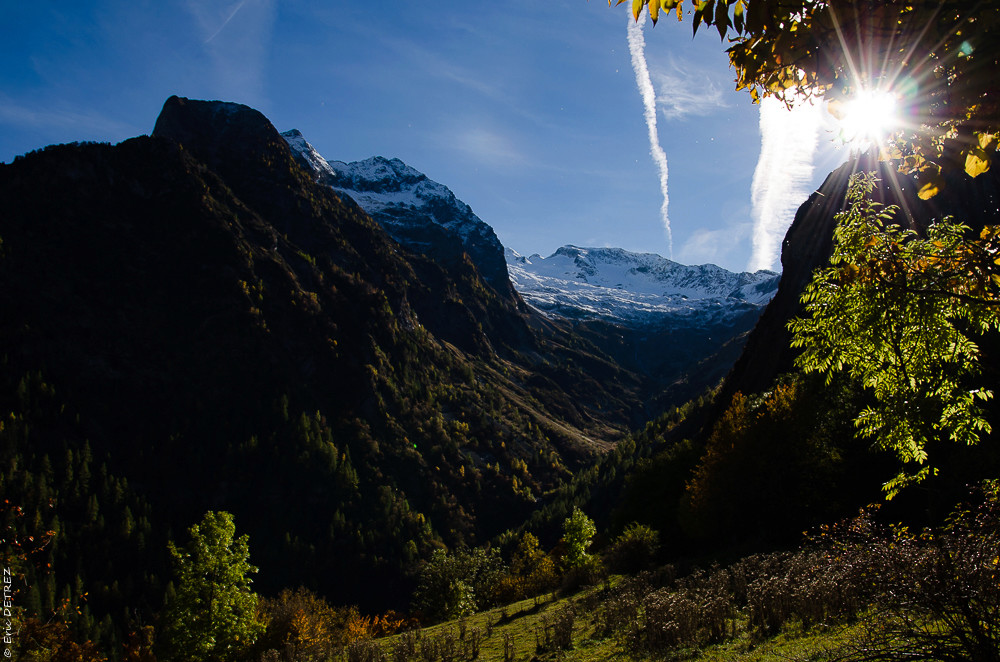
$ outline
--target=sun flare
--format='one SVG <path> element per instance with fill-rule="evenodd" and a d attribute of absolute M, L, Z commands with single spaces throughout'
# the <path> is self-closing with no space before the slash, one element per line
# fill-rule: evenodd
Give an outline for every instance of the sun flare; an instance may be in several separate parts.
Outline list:
<path fill-rule="evenodd" d="M 883 91 L 867 90 L 859 93 L 853 98 L 843 103 L 840 113 L 840 135 L 844 142 L 856 147 L 882 143 L 889 134 L 897 127 L 898 121 L 896 98 L 893 94 Z"/>

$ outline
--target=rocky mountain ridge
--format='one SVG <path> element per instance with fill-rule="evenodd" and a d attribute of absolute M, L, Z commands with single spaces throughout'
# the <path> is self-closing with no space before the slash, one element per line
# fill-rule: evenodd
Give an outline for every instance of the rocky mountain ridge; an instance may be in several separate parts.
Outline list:
<path fill-rule="evenodd" d="M 451 190 L 397 159 L 378 156 L 351 163 L 324 159 L 297 129 L 281 133 L 298 161 L 312 173 L 316 181 L 351 199 L 382 225 L 392 237 L 415 252 L 426 254 L 445 266 L 459 264 L 466 253 L 487 282 L 503 297 L 514 297 L 507 273 L 502 246 L 492 227 L 481 220 L 468 205 L 457 199 Z"/>
<path fill-rule="evenodd" d="M 458 280 L 467 279 L 473 267 L 496 294 L 499 301 L 479 317 L 498 327 L 515 310 L 538 330 L 584 338 L 612 362 L 647 380 L 641 396 L 646 412 L 676 405 L 716 384 L 735 361 L 745 336 L 778 286 L 779 275 L 769 271 L 735 274 L 714 265 L 685 266 L 653 254 L 636 254 L 620 249 L 565 246 L 548 258 L 523 257 L 501 245 L 494 231 L 448 188 L 401 161 L 378 156 L 350 163 L 324 158 L 297 129 L 281 133 L 296 159 L 316 181 L 358 205 L 405 247 L 440 264 Z"/>
<path fill-rule="evenodd" d="M 0 428 L 7 471 L 31 472 L 25 483 L 38 484 L 53 459 L 84 450 L 150 505 L 149 531 L 180 532 L 209 510 L 228 510 L 252 538 L 262 592 L 306 583 L 335 601 L 363 601 L 366 608 L 383 609 L 409 594 L 403 586 L 416 564 L 438 547 L 474 544 L 520 523 L 541 495 L 554 488 L 643 420 L 643 379 L 616 364 L 587 340 L 503 300 L 467 258 L 446 266 L 400 245 L 351 199 L 315 182 L 265 116 L 244 105 L 170 97 L 151 133 L 116 144 L 53 145 L 0 165 L 0 344 L 5 348 L 0 375 L 0 414 L 19 425 Z M 149 558 L 150 573 L 167 576 L 164 540 L 135 540 L 137 528 L 124 528 L 135 547 L 160 550 Z M 95 596 L 109 583 L 103 569 L 82 581 Z M 80 515 L 53 505 L 66 523 Z M 73 584 L 71 563 L 58 583 Z"/>
<path fill-rule="evenodd" d="M 545 259 L 537 254 L 525 258 L 509 248 L 506 253 L 509 272 L 516 288 L 529 304 L 547 314 L 579 319 L 598 319 L 629 324 L 703 327 L 739 317 L 749 311 L 762 309 L 775 293 L 780 276 L 770 271 L 733 273 L 715 265 L 686 266 L 651 253 L 635 253 L 616 248 L 584 248 L 567 245 Z"/>

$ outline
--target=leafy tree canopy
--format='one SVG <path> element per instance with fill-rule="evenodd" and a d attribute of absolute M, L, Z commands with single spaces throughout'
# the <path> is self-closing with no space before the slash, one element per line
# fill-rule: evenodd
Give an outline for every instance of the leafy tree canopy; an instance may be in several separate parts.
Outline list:
<path fill-rule="evenodd" d="M 164 652 L 168 659 L 198 662 L 215 662 L 233 658 L 254 643 L 265 627 L 255 618 L 258 596 L 251 591 L 251 575 L 258 571 L 249 562 L 249 544 L 247 534 L 236 539 L 234 519 L 230 513 L 209 511 L 201 522 L 189 528 L 189 542 L 183 548 L 169 542 L 169 550 L 174 562 L 176 583 L 174 592 L 168 599 L 164 615 Z"/>
<path fill-rule="evenodd" d="M 590 558 L 588 551 L 593 537 L 596 533 L 596 527 L 594 523 L 579 507 L 575 507 L 570 516 L 566 518 L 563 525 L 564 531 L 564 539 L 566 546 L 566 564 L 572 568 L 582 566 L 588 562 Z"/>
<path fill-rule="evenodd" d="M 1000 126 L 1000 84 L 994 73 L 1000 65 L 1000 3 L 978 0 L 690 0 L 694 33 L 702 25 L 715 27 L 721 37 L 730 43 L 727 52 L 737 75 L 737 89 L 747 89 L 756 101 L 773 95 L 789 104 L 816 97 L 825 97 L 833 114 L 838 115 L 846 101 L 876 90 L 894 97 L 903 117 L 884 148 L 885 155 L 899 160 L 901 172 L 917 175 L 923 198 L 934 196 L 941 184 L 940 168 L 962 168 L 974 177 L 988 169 L 995 154 Z M 682 19 L 685 0 L 631 0 L 632 13 L 637 19 L 645 7 L 654 23 L 662 11 L 673 11 Z"/>
<path fill-rule="evenodd" d="M 426 618 L 433 621 L 447 620 L 470 614 L 493 605 L 499 583 L 506 570 L 497 550 L 477 547 L 470 549 L 459 549 L 452 553 L 439 549 L 422 565 L 413 599 L 413 607 Z"/>
<path fill-rule="evenodd" d="M 802 296 L 807 317 L 792 320 L 793 346 L 804 348 L 796 363 L 807 372 L 823 372 L 829 381 L 837 371 L 846 371 L 872 393 L 876 403 L 863 409 L 855 421 L 858 433 L 897 455 L 904 469 L 884 487 L 891 498 L 907 483 L 921 481 L 935 471 L 929 461 L 928 448 L 941 439 L 972 445 L 991 429 L 979 404 L 993 395 L 976 384 L 980 370 L 979 349 L 974 339 L 1000 327 L 1000 279 L 997 254 L 1000 249 L 1000 226 L 986 227 L 978 237 L 969 237 L 969 228 L 945 219 L 929 226 L 926 239 L 893 223 L 894 208 L 883 209 L 869 198 L 876 181 L 873 174 L 855 175 L 848 193 L 849 209 L 838 215 L 830 267 L 818 270 Z"/>

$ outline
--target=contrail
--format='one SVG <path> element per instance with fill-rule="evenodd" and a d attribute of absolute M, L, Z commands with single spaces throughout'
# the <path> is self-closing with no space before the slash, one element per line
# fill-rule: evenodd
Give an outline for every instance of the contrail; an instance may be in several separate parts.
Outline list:
<path fill-rule="evenodd" d="M 246 2 L 246 0 L 242 0 L 235 5 L 235 6 L 228 16 L 218 29 L 207 39 L 205 41 L 206 44 L 211 42 L 229 23 L 242 8 Z"/>
<path fill-rule="evenodd" d="M 811 103 L 801 103 L 789 111 L 780 100 L 768 98 L 761 101 L 760 112 L 761 151 L 751 185 L 752 216 L 753 220 L 752 252 L 747 270 L 773 269 L 778 261 L 780 244 L 798 208 L 807 198 L 814 168 L 813 159 L 817 143 L 820 120 L 820 107 Z"/>
<path fill-rule="evenodd" d="M 666 155 L 659 143 L 657 125 L 655 92 L 650 78 L 644 53 L 645 45 L 643 30 L 647 16 L 642 12 L 638 21 L 633 21 L 629 15 L 627 35 L 632 64 L 638 89 L 644 105 L 644 115 L 648 130 L 650 153 L 658 169 L 662 196 L 661 215 L 668 244 L 669 256 L 673 258 L 672 235 L 668 213 L 668 167 Z"/>

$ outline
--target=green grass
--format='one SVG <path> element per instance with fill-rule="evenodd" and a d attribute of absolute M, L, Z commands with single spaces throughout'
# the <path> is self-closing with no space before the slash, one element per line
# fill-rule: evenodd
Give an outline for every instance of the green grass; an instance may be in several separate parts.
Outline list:
<path fill-rule="evenodd" d="M 471 660 L 471 641 L 476 630 L 482 635 L 477 662 L 504 662 L 505 638 L 513 645 L 513 659 L 524 662 L 531 660 L 556 660 L 568 662 L 590 662 L 600 660 L 646 662 L 665 659 L 661 656 L 634 656 L 617 636 L 603 636 L 598 627 L 596 601 L 599 605 L 601 587 L 590 587 L 568 596 L 558 598 L 550 594 L 423 629 L 416 635 L 416 654 L 409 659 L 422 662 L 427 659 L 420 653 L 423 640 L 450 638 L 454 643 L 454 662 Z M 738 616 L 735 625 L 736 637 L 722 643 L 699 649 L 678 650 L 667 659 L 688 660 L 757 662 L 829 659 L 829 652 L 848 642 L 854 626 L 815 627 L 805 631 L 794 625 L 773 637 L 762 638 L 747 631 L 744 617 Z M 544 627 L 570 606 L 576 613 L 572 634 L 572 647 L 563 649 L 538 647 L 545 642 Z M 394 649 L 405 635 L 395 635 L 377 641 L 391 661 Z"/>

